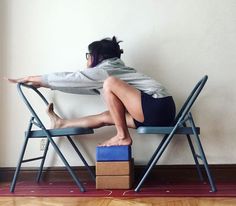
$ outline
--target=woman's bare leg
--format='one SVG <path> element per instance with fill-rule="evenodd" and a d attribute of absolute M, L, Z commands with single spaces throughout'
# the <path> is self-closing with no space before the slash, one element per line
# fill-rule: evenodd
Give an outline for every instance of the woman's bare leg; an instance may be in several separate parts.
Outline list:
<path fill-rule="evenodd" d="M 128 130 L 128 127 L 125 115 L 126 111 L 135 119 L 141 122 L 144 122 L 144 117 L 141 104 L 141 95 L 140 91 L 125 83 L 125 82 L 114 77 L 109 77 L 104 83 L 103 87 L 105 96 L 105 99 L 109 109 L 109 111 L 114 122 L 117 131 L 117 135 L 104 142 L 101 146 L 124 145 L 132 145 L 132 140 Z"/>
<path fill-rule="evenodd" d="M 102 113 L 95 115 L 88 116 L 80 118 L 74 119 L 63 119 L 58 116 L 54 111 L 53 109 L 53 105 L 52 103 L 48 105 L 47 112 L 51 120 L 51 128 L 63 128 L 74 127 L 93 128 L 98 128 L 103 126 L 114 125 L 114 122 L 111 116 L 109 111 L 106 111 Z M 128 127 L 133 128 L 135 128 L 135 126 L 132 118 L 127 112 L 126 114 L 126 118 L 128 126 Z"/>

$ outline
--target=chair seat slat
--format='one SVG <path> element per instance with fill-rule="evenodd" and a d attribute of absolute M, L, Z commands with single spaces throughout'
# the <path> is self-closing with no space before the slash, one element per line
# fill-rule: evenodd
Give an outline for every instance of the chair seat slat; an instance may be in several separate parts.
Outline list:
<path fill-rule="evenodd" d="M 137 132 L 141 134 L 170 134 L 174 127 L 139 127 L 138 129 L 137 127 Z M 192 128 L 190 127 L 181 127 L 176 130 L 175 134 L 190 134 L 188 135 L 194 134 Z M 198 127 L 196 127 L 196 130 L 197 134 L 200 134 L 200 128 Z"/>
<path fill-rule="evenodd" d="M 93 129 L 89 128 L 86 128 L 75 127 L 71 128 L 65 128 L 53 129 L 49 129 L 47 130 L 50 134 L 52 137 L 59 136 L 75 135 L 90 134 L 94 133 Z M 43 130 L 33 130 L 29 132 L 29 137 L 45 137 L 47 136 Z"/>

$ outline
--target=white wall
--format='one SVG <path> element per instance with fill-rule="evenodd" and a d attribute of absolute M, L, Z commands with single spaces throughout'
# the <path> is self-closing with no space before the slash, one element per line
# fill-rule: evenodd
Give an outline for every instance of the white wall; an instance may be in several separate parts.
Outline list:
<path fill-rule="evenodd" d="M 2 55 L 3 59 L 2 64 L 1 76 L 16 77 L 60 71 L 73 71 L 85 68 L 85 53 L 90 42 L 115 35 L 124 42 L 120 45 L 124 50 L 123 59 L 128 65 L 155 78 L 164 84 L 174 96 L 178 107 L 189 93 L 194 84 L 205 74 L 209 74 L 209 80 L 193 111 L 196 121 L 201 127 L 202 141 L 210 164 L 236 164 L 235 146 L 236 98 L 236 78 L 235 73 L 236 60 L 235 56 L 236 50 L 236 0 L 145 0 L 118 1 L 112 0 L 49 0 L 0 0 L 3 13 L 1 11 L 1 33 L 6 34 L 1 37 L 5 45 Z M 1 99 L 3 103 L 1 107 L 0 166 L 5 167 L 15 166 L 23 141 L 23 133 L 27 126 L 29 114 L 18 95 L 15 86 L 5 82 L 1 87 Z M 67 118 L 78 117 L 103 111 L 105 107 L 99 97 L 73 95 L 52 91 L 42 90 L 55 104 L 57 112 Z M 161 164 L 193 164 L 192 158 L 185 139 L 177 137 L 171 144 L 161 160 Z M 147 161 L 160 139 L 154 136 L 147 136 L 137 135 L 135 131 L 130 130 L 134 140 L 133 149 L 133 155 L 137 164 L 141 164 Z M 97 144 L 112 136 L 115 132 L 113 126 L 96 130 L 94 135 L 83 136 L 75 141 L 81 145 L 90 163 L 94 165 L 95 157 L 95 148 Z M 82 165 L 66 142 L 61 140 L 61 147 L 73 165 Z M 26 155 L 30 156 L 40 154 L 38 141 L 34 140 Z M 52 151 L 45 165 L 63 165 Z M 36 166 L 36 163 L 31 163 L 27 166 Z M 44 114 L 44 110 L 40 105 L 41 113 Z M 46 116 L 45 120 L 49 126 L 49 121 Z"/>
<path fill-rule="evenodd" d="M 4 31 L 5 25 L 5 9 L 4 11 L 5 6 L 4 1 L 0 0 L 0 36 L 0 76 L 2 79 L 3 74 L 3 70 L 4 62 L 3 64 L 5 50 L 4 40 L 5 38 L 5 29 Z M 3 118 L 3 113 L 2 115 L 3 109 L 3 88 L 4 84 L 1 78 L 0 82 L 0 109 L 1 117 L 0 121 L 2 122 Z M 2 146 L 3 131 L 3 127 L 1 123 L 0 125 L 0 147 Z M 2 153 L 0 148 L 0 156 L 1 156 L 0 161 L 0 167 L 2 164 Z"/>

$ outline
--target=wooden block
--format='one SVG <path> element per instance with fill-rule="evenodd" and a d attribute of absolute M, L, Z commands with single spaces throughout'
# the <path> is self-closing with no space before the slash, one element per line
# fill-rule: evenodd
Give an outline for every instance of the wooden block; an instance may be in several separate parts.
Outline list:
<path fill-rule="evenodd" d="M 96 162 L 96 175 L 109 175 L 113 176 L 126 175 L 131 175 L 131 174 L 133 171 L 133 160 L 131 160 L 129 161 L 106 162 Z"/>
<path fill-rule="evenodd" d="M 127 175 L 125 176 L 97 176 L 96 179 L 96 189 L 130 189 L 132 186 L 132 177 Z"/>
<path fill-rule="evenodd" d="M 108 146 L 102 146 L 96 147 L 96 160 L 97 162 L 112 161 L 129 161 L 131 158 L 131 146 L 127 145 L 129 146 L 112 146 L 106 147 Z"/>

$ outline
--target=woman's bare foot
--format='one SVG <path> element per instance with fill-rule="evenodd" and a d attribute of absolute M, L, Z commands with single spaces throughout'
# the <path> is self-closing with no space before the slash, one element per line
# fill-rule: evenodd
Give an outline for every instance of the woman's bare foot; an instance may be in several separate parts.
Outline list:
<path fill-rule="evenodd" d="M 53 103 L 50 103 L 48 106 L 46 111 L 49 117 L 50 117 L 51 123 L 51 129 L 58 128 L 62 128 L 63 124 L 63 119 L 62 119 L 54 112 Z"/>
<path fill-rule="evenodd" d="M 121 137 L 117 135 L 118 136 L 113 137 L 101 144 L 98 145 L 101 146 L 118 146 L 131 145 L 132 143 L 132 139 L 129 137 L 123 138 L 125 137 Z"/>

